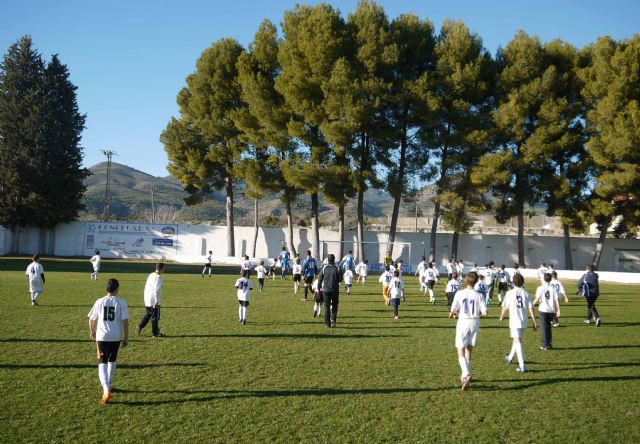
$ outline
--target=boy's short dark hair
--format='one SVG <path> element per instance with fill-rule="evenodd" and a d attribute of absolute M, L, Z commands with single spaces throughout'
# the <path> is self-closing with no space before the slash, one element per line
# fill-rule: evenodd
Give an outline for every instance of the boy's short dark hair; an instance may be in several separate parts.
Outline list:
<path fill-rule="evenodd" d="M 524 277 L 520 274 L 515 274 L 513 278 L 513 282 L 516 287 L 522 287 L 524 284 Z"/>
<path fill-rule="evenodd" d="M 329 254 L 328 257 L 328 261 L 330 264 L 334 264 L 335 260 L 335 258 L 334 254 Z"/>
<path fill-rule="evenodd" d="M 394 269 L 394 273 L 393 273 L 395 277 L 399 277 L 399 270 L 396 269 L 395 271 Z"/>
<path fill-rule="evenodd" d="M 162 262 L 158 262 L 155 267 L 156 271 L 160 271 L 164 270 L 165 266 L 166 265 Z"/>
<path fill-rule="evenodd" d="M 466 285 L 469 286 L 474 287 L 478 281 L 478 275 L 477 273 L 472 271 L 468 273 L 465 279 Z"/>
<path fill-rule="evenodd" d="M 243 269 L 242 271 L 241 269 L 241 276 L 246 278 L 248 275 L 248 270 Z"/>
<path fill-rule="evenodd" d="M 261 260 L 260 263 L 260 265 L 264 265 L 264 260 Z"/>
<path fill-rule="evenodd" d="M 544 277 L 544 281 L 548 283 L 549 282 L 552 280 L 552 275 L 549 273 L 545 273 L 543 279 Z"/>
<path fill-rule="evenodd" d="M 557 279 L 558 276 L 556 271 L 553 271 L 551 274 L 554 279 Z"/>
<path fill-rule="evenodd" d="M 40 258 L 39 254 L 35 254 L 32 256 L 32 260 L 34 261 L 38 261 Z"/>
<path fill-rule="evenodd" d="M 106 282 L 105 289 L 107 293 L 111 294 L 115 292 L 119 289 L 119 282 L 116 278 L 111 278 Z"/>

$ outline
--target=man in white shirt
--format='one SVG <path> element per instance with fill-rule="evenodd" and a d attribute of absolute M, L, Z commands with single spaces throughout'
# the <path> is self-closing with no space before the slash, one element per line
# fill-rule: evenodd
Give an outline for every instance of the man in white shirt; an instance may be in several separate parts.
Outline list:
<path fill-rule="evenodd" d="M 103 393 L 100 404 L 108 404 L 112 396 L 112 385 L 116 370 L 116 360 L 120 345 L 125 348 L 128 344 L 128 307 L 125 301 L 117 297 L 119 293 L 119 282 L 115 279 L 109 279 L 106 284 L 107 295 L 97 300 L 88 315 L 91 339 L 96 341 L 98 358 L 100 362 L 98 367 L 99 373 L 99 380 L 103 389 Z"/>
<path fill-rule="evenodd" d="M 31 306 L 38 306 L 38 299 L 42 291 L 42 287 L 45 282 L 44 267 L 39 263 L 40 257 L 37 253 L 32 258 L 32 263 L 27 268 L 25 273 L 29 283 L 29 289 L 31 300 Z"/>
<path fill-rule="evenodd" d="M 161 296 L 163 280 L 162 275 L 164 272 L 165 267 L 164 263 L 160 262 L 156 264 L 155 271 L 148 276 L 144 290 L 144 300 L 146 311 L 144 316 L 137 327 L 136 333 L 139 337 L 141 331 L 151 319 L 152 331 L 153 337 L 166 337 L 163 333 L 160 332 L 159 325 L 160 316 Z"/>
<path fill-rule="evenodd" d="M 92 265 L 93 269 L 93 272 L 91 273 L 91 277 L 93 280 L 97 280 L 99 271 L 100 269 L 101 260 L 100 251 L 96 249 L 94 256 L 91 257 L 90 261 Z"/>
<path fill-rule="evenodd" d="M 555 287 L 551 286 L 552 275 L 549 273 L 545 273 L 544 278 L 544 284 L 536 289 L 536 296 L 533 302 L 533 305 L 539 304 L 538 311 L 539 311 L 541 332 L 541 350 L 548 350 L 552 348 L 552 331 L 551 326 L 555 316 L 559 318 L 560 314 L 559 298 Z"/>
<path fill-rule="evenodd" d="M 519 366 L 517 371 L 521 373 L 525 373 L 524 355 L 522 343 L 522 337 L 527 327 L 528 320 L 527 313 L 532 317 L 534 332 L 536 328 L 536 322 L 530 295 L 523 289 L 524 279 L 521 274 L 515 274 L 513 278 L 514 288 L 508 291 L 502 304 L 502 309 L 500 317 L 500 321 L 504 320 L 504 315 L 509 311 L 509 325 L 511 336 L 513 340 L 511 352 L 506 356 L 506 360 L 509 365 L 512 361 L 514 354 L 517 355 Z"/>
<path fill-rule="evenodd" d="M 487 309 L 481 295 L 473 289 L 479 277 L 475 273 L 468 273 L 466 279 L 466 289 L 458 291 L 454 297 L 449 315 L 449 319 L 458 315 L 458 320 L 456 328 L 455 347 L 457 348 L 459 364 L 462 372 L 460 378 L 462 390 L 467 390 L 471 382 L 471 356 L 473 348 L 476 343 L 477 336 L 479 329 L 479 319 L 480 315 L 487 317 Z"/>

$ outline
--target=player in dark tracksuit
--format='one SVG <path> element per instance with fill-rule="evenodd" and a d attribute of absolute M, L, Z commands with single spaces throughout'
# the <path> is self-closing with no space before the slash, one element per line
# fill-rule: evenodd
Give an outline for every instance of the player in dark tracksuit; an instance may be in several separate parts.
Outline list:
<path fill-rule="evenodd" d="M 600 319 L 599 314 L 595 306 L 595 303 L 599 295 L 599 279 L 598 274 L 594 272 L 594 267 L 590 265 L 586 267 L 586 272 L 579 280 L 577 284 L 579 293 L 586 298 L 588 309 L 584 322 L 590 325 L 592 317 L 595 321 L 595 325 L 599 327 L 601 322 Z"/>
<path fill-rule="evenodd" d="M 335 265 L 335 256 L 332 254 L 328 254 L 328 264 L 323 266 L 319 276 L 318 288 L 320 288 L 323 294 L 325 307 L 325 316 L 324 323 L 325 327 L 335 327 L 336 323 L 339 301 L 339 287 L 342 280 L 342 273 L 339 267 Z"/>

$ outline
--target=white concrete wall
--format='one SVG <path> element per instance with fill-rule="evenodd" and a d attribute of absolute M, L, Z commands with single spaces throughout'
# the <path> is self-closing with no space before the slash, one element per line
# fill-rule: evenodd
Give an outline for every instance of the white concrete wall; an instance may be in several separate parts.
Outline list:
<path fill-rule="evenodd" d="M 20 254 L 32 254 L 37 251 L 58 256 L 82 256 L 85 237 L 85 222 L 73 222 L 68 224 L 62 224 L 47 232 L 44 245 L 39 245 L 39 230 L 35 228 L 22 228 L 15 233 L 0 226 L 0 255 L 8 254 L 18 242 Z M 212 250 L 220 260 L 226 255 L 226 226 L 179 225 L 177 230 L 175 256 L 168 255 L 166 259 L 200 263 L 207 251 Z M 458 256 L 468 267 L 475 263 L 481 266 L 492 260 L 498 265 L 505 264 L 509 266 L 517 260 L 517 240 L 515 236 L 471 234 L 459 236 Z M 600 272 L 632 272 L 640 275 L 640 239 L 607 239 L 599 268 Z M 565 269 L 563 239 L 559 237 L 525 236 L 525 260 L 528 267 L 536 269 L 541 261 L 552 263 L 557 270 Z M 285 230 L 278 228 L 260 228 L 255 258 L 274 258 L 285 244 Z M 591 260 L 597 239 L 580 237 L 571 239 L 574 269 L 582 270 Z M 416 264 L 429 247 L 429 233 L 399 232 L 396 236 L 396 242 L 407 242 L 411 244 L 411 263 Z M 236 257 L 252 252 L 254 227 L 235 227 Z M 436 244 L 436 262 L 444 266 L 451 253 L 451 234 L 438 233 Z M 339 251 L 339 244 L 326 241 L 338 241 L 338 232 L 320 229 L 321 254 L 333 253 L 337 255 Z M 294 230 L 293 242 L 301 256 L 311 247 L 311 229 L 298 228 Z M 373 245 L 365 245 L 366 256 L 372 263 L 382 260 L 387 249 L 387 244 Z M 365 232 L 365 242 L 386 242 L 389 234 L 381 232 Z M 401 258 L 409 263 L 409 246 L 395 245 L 393 259 Z M 345 240 L 355 241 L 355 231 L 346 231 Z M 108 251 L 102 250 L 103 257 L 127 257 L 120 254 L 112 254 Z M 345 252 L 350 249 L 356 251 L 355 245 L 346 243 L 343 248 Z M 147 254 L 145 258 L 160 259 L 161 255 Z"/>

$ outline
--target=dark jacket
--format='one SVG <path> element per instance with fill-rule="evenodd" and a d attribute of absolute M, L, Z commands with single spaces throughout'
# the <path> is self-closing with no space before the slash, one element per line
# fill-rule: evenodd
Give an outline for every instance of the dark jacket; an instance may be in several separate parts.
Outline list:
<path fill-rule="evenodd" d="M 594 272 L 587 272 L 580 278 L 577 284 L 580 294 L 585 297 L 595 297 L 599 296 L 599 287 L 598 274 Z"/>
<path fill-rule="evenodd" d="M 321 271 L 319 277 L 318 287 L 323 291 L 330 292 L 337 292 L 339 289 L 339 285 L 342 280 L 342 273 L 340 269 L 334 264 L 328 264 L 323 266 Z"/>

